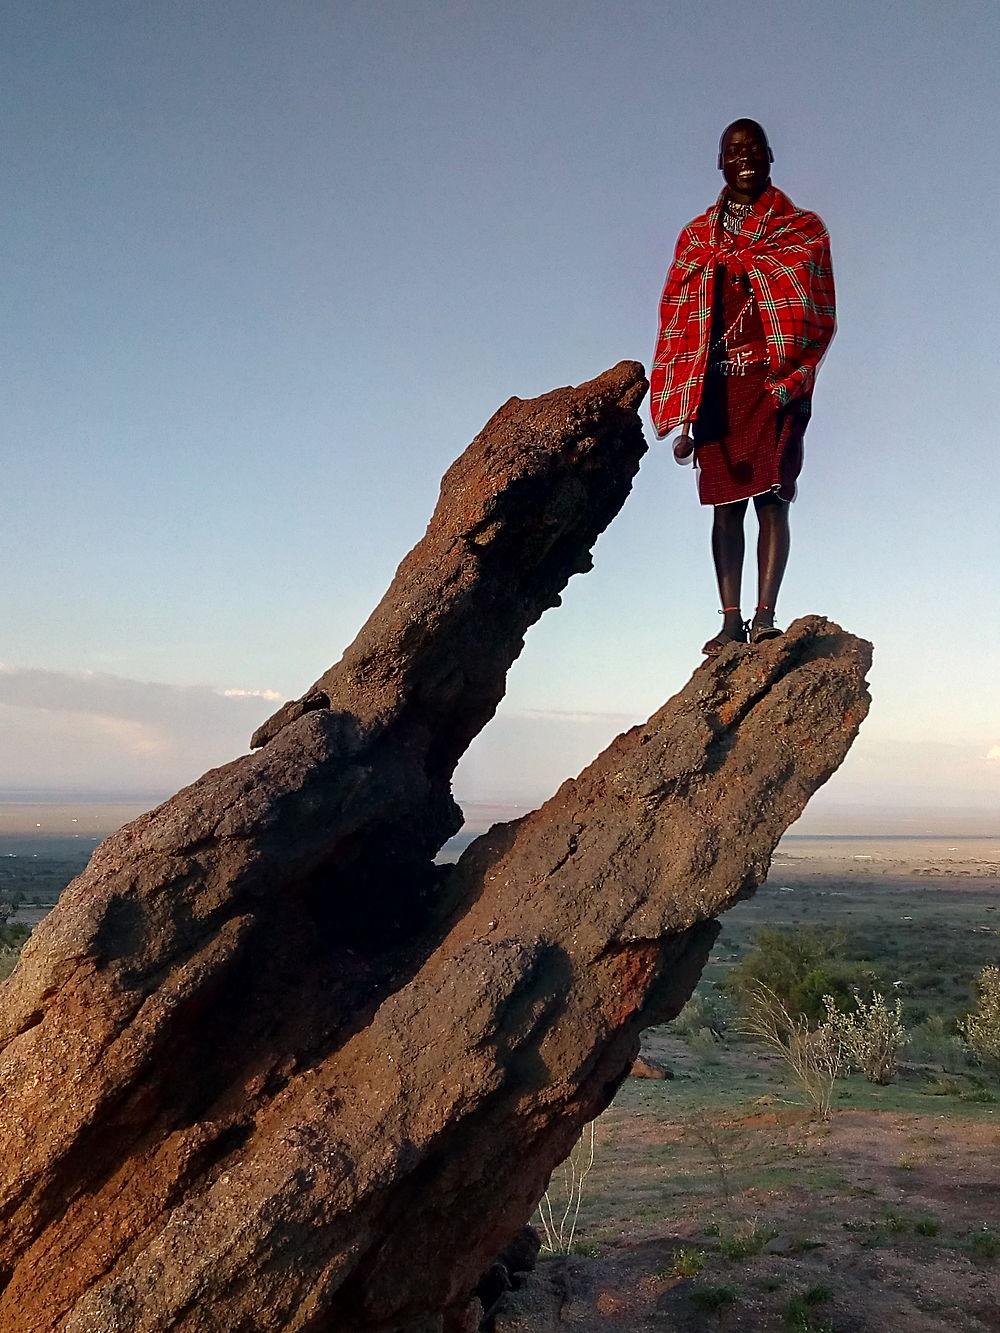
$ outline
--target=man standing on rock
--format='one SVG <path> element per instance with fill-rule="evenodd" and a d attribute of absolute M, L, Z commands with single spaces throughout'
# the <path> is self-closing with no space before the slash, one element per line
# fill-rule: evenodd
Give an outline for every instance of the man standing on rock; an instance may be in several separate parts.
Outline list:
<path fill-rule="evenodd" d="M 756 643 L 780 633 L 774 626 L 775 606 L 789 551 L 788 504 L 794 499 L 816 372 L 835 331 L 835 302 L 828 233 L 818 215 L 799 209 L 770 182 L 771 150 L 764 129 L 754 120 L 739 119 L 727 127 L 720 141 L 718 164 L 727 183 L 715 204 L 681 232 L 661 300 L 659 335 L 650 378 L 652 419 L 659 437 L 681 427 L 673 452 L 679 463 L 694 455 L 701 503 L 714 506 L 712 549 L 722 606 L 723 627 L 702 649 L 711 654 L 732 643 Z M 751 497 L 758 517 L 758 602 L 753 619 L 745 623 L 740 605 L 744 544 L 744 517 Z"/>

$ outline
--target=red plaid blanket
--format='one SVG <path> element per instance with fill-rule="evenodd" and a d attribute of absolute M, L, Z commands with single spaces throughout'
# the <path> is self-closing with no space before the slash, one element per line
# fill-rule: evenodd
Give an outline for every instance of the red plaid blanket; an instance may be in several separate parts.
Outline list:
<path fill-rule="evenodd" d="M 797 401 L 805 413 L 809 411 L 816 370 L 835 332 L 835 298 L 828 232 L 817 214 L 798 209 L 784 193 L 770 185 L 755 203 L 737 233 L 727 233 L 720 222 L 725 190 L 711 209 L 688 225 L 681 233 L 660 303 L 660 329 L 650 377 L 652 420 L 659 436 L 697 416 L 708 357 L 717 266 L 723 264 L 747 271 L 764 326 L 770 361 L 769 385 L 778 406 Z"/>

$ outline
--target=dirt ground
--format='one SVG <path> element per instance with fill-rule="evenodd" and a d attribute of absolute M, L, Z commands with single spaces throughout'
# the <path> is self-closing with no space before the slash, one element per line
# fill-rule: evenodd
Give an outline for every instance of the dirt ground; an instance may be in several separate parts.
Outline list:
<path fill-rule="evenodd" d="M 838 1082 L 832 1119 L 817 1122 L 800 1106 L 780 1062 L 753 1044 L 684 1042 L 667 1027 L 646 1032 L 643 1052 L 673 1070 L 671 1082 L 628 1079 L 595 1128 L 593 1165 L 585 1179 L 569 1255 L 545 1258 L 495 1321 L 495 1333 L 629 1333 L 633 1330 L 832 1333 L 1000 1333 L 1000 1089 L 906 1055 L 892 1086 L 876 1087 L 855 1076 Z M 884 965 L 907 1005 L 947 1016 L 970 1007 L 969 979 L 984 965 L 998 961 L 1000 838 L 788 838 L 778 847 L 767 887 L 728 914 L 702 983 L 717 988 L 761 925 L 846 924 L 858 949 Z M 556 1225 L 564 1219 L 567 1179 L 561 1167 L 549 1185 Z M 571 1208 L 562 1235 L 566 1242 L 575 1211 Z"/>
<path fill-rule="evenodd" d="M 828 1124 L 811 1123 L 798 1111 L 770 1111 L 716 1123 L 701 1147 L 708 1160 L 688 1163 L 692 1175 L 712 1174 L 713 1134 L 718 1161 L 704 1192 L 673 1194 L 675 1202 L 689 1205 L 663 1221 L 643 1217 L 642 1186 L 671 1190 L 660 1163 L 691 1138 L 690 1125 L 664 1124 L 612 1108 L 598 1126 L 596 1155 L 612 1151 L 627 1168 L 630 1183 L 624 1192 L 607 1171 L 582 1213 L 576 1244 L 594 1254 L 545 1259 L 496 1323 L 497 1333 L 544 1333 L 551 1328 L 622 1333 L 645 1327 L 678 1330 L 830 1330 L 834 1333 L 930 1332 L 1000 1330 L 1000 1122 L 871 1110 L 840 1110 Z"/>

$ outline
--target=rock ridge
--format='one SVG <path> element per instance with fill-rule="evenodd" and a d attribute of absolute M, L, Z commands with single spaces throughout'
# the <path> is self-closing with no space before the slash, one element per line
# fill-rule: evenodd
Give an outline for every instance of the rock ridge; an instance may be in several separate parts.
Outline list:
<path fill-rule="evenodd" d="M 641 365 L 626 361 L 591 382 L 502 407 L 447 474 L 427 534 L 402 563 L 388 592 L 338 664 L 258 730 L 255 751 L 214 770 L 105 842 L 31 940 L 0 1001 L 0 1327 L 14 1333 L 428 1333 L 474 1327 L 476 1283 L 531 1213 L 551 1171 L 630 1070 L 642 1027 L 677 1013 L 693 988 L 718 929 L 713 917 L 761 883 L 780 835 L 842 760 L 866 712 L 869 646 L 819 616 L 796 621 L 780 640 L 721 652 L 647 722 L 626 732 L 537 811 L 479 837 L 451 869 L 432 860 L 460 820 L 449 785 L 462 750 L 495 710 L 527 629 L 589 563 L 591 545 L 625 500 L 645 447 L 636 409 L 647 387 Z"/>

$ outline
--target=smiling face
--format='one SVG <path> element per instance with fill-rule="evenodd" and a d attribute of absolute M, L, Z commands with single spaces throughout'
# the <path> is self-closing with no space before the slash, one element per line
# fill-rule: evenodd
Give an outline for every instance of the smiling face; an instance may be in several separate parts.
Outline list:
<path fill-rule="evenodd" d="M 720 162 L 730 198 L 737 204 L 755 201 L 768 185 L 770 176 L 770 152 L 764 131 L 755 121 L 741 120 L 728 127 L 723 136 L 721 145 Z"/>

